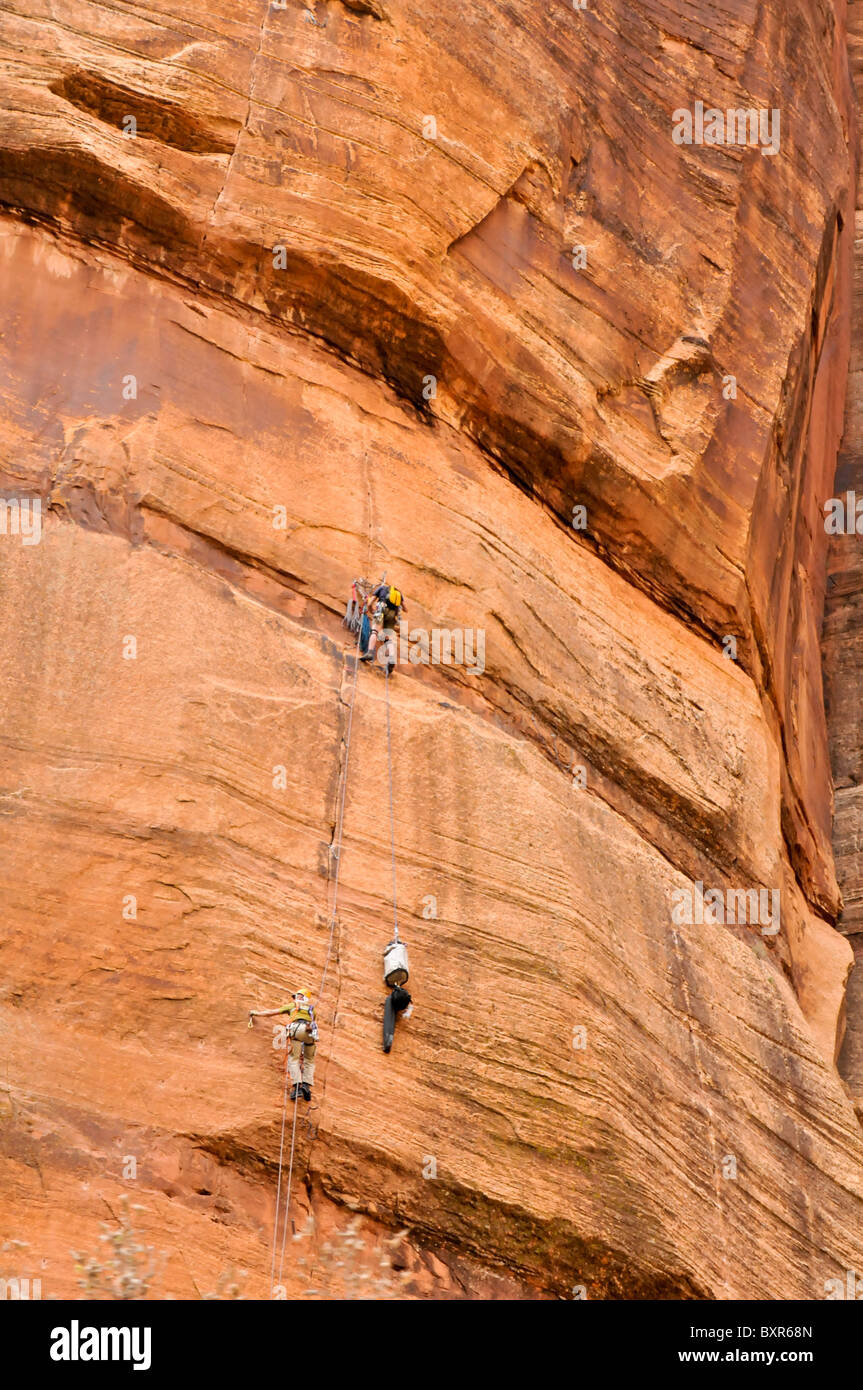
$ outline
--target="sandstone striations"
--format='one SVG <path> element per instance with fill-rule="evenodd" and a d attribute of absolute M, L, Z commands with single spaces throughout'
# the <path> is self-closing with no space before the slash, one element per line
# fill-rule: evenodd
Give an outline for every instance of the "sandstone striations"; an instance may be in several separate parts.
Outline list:
<path fill-rule="evenodd" d="M 861 560 L 861 535 L 855 528 L 855 504 L 852 500 L 852 529 L 837 532 L 830 540 L 828 585 L 824 637 L 825 690 L 835 791 L 834 851 L 843 902 L 838 928 L 849 937 L 856 963 L 849 981 L 846 1000 L 847 1028 L 838 1066 L 853 1095 L 859 1114 L 863 1117 L 863 864 L 860 851 L 861 795 L 861 749 L 863 742 L 860 702 L 861 605 L 863 601 L 863 564 Z M 863 334 L 860 327 L 863 302 L 863 197 L 858 176 L 855 222 L 854 280 L 852 290 L 853 326 L 844 433 L 831 495 L 847 507 L 849 493 L 863 498 Z M 849 6 L 849 49 L 858 102 L 863 90 L 863 5 L 857 0 Z M 825 524 L 831 509 L 825 507 Z"/>
<path fill-rule="evenodd" d="M 0 535 L 1 1238 L 52 1293 L 76 1291 L 71 1250 L 89 1250 L 129 1195 L 144 1239 L 167 1257 L 161 1290 L 195 1298 L 241 1267 L 251 1295 L 268 1296 L 282 1109 L 283 1054 L 245 1016 L 321 979 L 328 953 L 341 790 L 345 797 L 337 921 L 323 999 L 316 1104 L 299 1121 L 286 1290 L 340 1289 L 323 1250 L 355 1217 L 398 1296 L 651 1298 L 822 1298 L 826 1280 L 863 1266 L 863 1133 L 837 1064 L 852 960 L 831 847 L 832 794 L 820 651 L 827 545 L 821 509 L 833 486 L 852 340 L 856 124 L 843 0 L 736 0 L 699 19 L 685 0 L 593 0 L 587 12 L 560 5 L 236 0 L 193 15 L 181 4 L 78 4 L 61 18 L 36 0 L 10 0 L 0 19 L 0 485 L 3 497 L 40 499 L 41 538 Z M 398 892 L 416 1009 L 382 1055 L 380 955 L 392 929 L 385 682 L 377 670 L 355 670 L 341 616 L 353 577 L 384 573 L 407 594 L 411 628 L 482 632 L 484 668 L 400 664 L 390 683 Z M 696 105 L 779 111 L 781 149 L 674 144 L 671 115 Z M 673 921 L 675 892 L 779 890 L 782 926 Z M 861 742 L 848 720 L 839 739 L 852 784 Z"/>

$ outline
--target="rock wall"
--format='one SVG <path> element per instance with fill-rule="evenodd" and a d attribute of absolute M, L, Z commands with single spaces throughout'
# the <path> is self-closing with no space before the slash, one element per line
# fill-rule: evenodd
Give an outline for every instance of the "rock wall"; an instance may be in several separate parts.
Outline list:
<path fill-rule="evenodd" d="M 820 508 L 833 483 L 850 347 L 855 143 L 843 4 L 809 0 L 729 4 L 709 25 L 681 0 L 560 6 L 351 3 L 216 5 L 201 23 L 175 1 L 133 11 L 83 3 L 66 19 L 22 0 L 2 14 L 0 483 L 5 497 L 42 501 L 42 537 L 0 536 L 0 863 L 4 1086 L 2 1233 L 54 1293 L 76 1289 L 70 1251 L 88 1249 L 130 1193 L 140 1230 L 168 1259 L 160 1288 L 190 1298 L 242 1266 L 250 1294 L 269 1293 L 284 1057 L 245 1015 L 321 978 L 328 952 L 341 791 L 346 788 L 337 919 L 324 996 L 317 1101 L 298 1124 L 287 1291 L 337 1286 L 324 1248 L 356 1213 L 397 1294 L 419 1297 L 681 1297 L 823 1297 L 824 1281 L 861 1264 L 861 1127 L 836 1066 L 852 951 L 834 926 L 840 903 L 831 850 L 831 790 L 819 647 L 827 543 Z M 411 629 L 482 632 L 483 668 L 401 663 L 391 681 L 354 665 L 340 617 L 353 576 L 385 572 L 407 594 Z M 388 1057 L 380 1052 L 381 952 L 391 933 L 386 689 L 393 736 L 396 874 L 416 1006 Z M 674 144 L 672 113 L 697 103 L 780 111 L 781 150 Z M 674 921 L 674 893 L 693 887 L 781 893 L 781 928 Z"/>
<path fill-rule="evenodd" d="M 824 630 L 825 691 L 835 792 L 834 851 L 843 903 L 838 925 L 851 944 L 856 962 L 847 990 L 847 1028 L 838 1068 L 854 1096 L 858 1114 L 863 1114 L 863 882 L 859 835 L 861 815 L 861 751 L 863 731 L 860 708 L 863 589 L 863 566 L 860 554 L 861 536 L 853 529 L 831 535 L 829 546 L 828 589 Z M 863 398 L 863 336 L 860 326 L 863 301 L 863 193 L 858 177 L 855 223 L 852 344 L 844 432 L 834 484 L 828 493 L 847 507 L 849 492 L 863 498 L 863 431 L 861 427 L 861 402 Z M 855 0 L 849 7 L 849 50 L 858 100 L 863 92 L 863 6 Z M 825 525 L 834 526 L 829 506 L 825 507 Z M 852 525 L 856 524 L 855 501 L 851 502 Z"/>

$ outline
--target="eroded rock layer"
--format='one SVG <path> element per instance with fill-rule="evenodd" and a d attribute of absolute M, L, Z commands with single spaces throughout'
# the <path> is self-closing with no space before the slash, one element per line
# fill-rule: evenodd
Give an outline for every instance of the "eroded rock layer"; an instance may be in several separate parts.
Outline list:
<path fill-rule="evenodd" d="M 43 1283 L 62 1295 L 75 1288 L 72 1261 L 131 1193 L 146 1240 L 167 1256 L 163 1287 L 193 1297 L 241 1266 L 252 1294 L 269 1293 L 284 1057 L 245 1015 L 326 974 L 316 1103 L 298 1125 L 292 1216 L 286 1288 L 339 1287 L 324 1248 L 356 1214 L 396 1293 L 428 1297 L 700 1297 L 821 1298 L 826 1280 L 863 1264 L 860 1125 L 835 1066 L 852 952 L 833 924 L 840 905 L 831 852 L 831 794 L 819 651 L 826 545 L 820 510 L 835 468 L 849 352 L 855 155 L 843 6 L 824 0 L 719 5 L 701 20 L 683 0 L 548 6 L 235 3 L 191 17 L 178 2 L 133 9 L 82 3 L 61 20 L 31 0 L 2 14 L 0 165 L 0 479 L 4 497 L 42 503 L 41 536 L 0 535 L 0 866 L 5 1084 L 0 1233 L 44 1258 Z M 352 577 L 385 573 L 408 595 L 410 630 L 482 633 L 482 663 L 355 670 L 341 617 Z M 382 1055 L 380 955 L 392 931 L 386 693 L 393 736 L 396 876 L 416 1009 Z M 701 103 L 781 112 L 781 149 L 674 144 L 671 113 Z M 781 894 L 781 927 L 673 920 L 674 893 L 694 886 Z M 340 832 L 338 917 L 328 950 Z"/>

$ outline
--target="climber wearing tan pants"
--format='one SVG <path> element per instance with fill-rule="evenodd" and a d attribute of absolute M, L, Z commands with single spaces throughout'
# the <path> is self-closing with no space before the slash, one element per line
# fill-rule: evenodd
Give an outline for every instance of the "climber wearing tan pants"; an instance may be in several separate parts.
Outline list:
<path fill-rule="evenodd" d="M 289 1024 L 287 1030 L 288 1035 L 291 1040 L 289 1059 L 290 1077 L 296 1088 L 301 1086 L 306 1100 L 310 1100 L 310 1090 L 314 1080 L 316 1044 L 305 1022 L 300 1020 Z"/>
<path fill-rule="evenodd" d="M 316 1044 L 318 1033 L 310 991 L 303 989 L 293 993 L 291 1003 L 272 1010 L 260 1011 L 250 1011 L 249 1019 L 250 1027 L 253 1017 L 270 1017 L 288 1013 L 289 1017 L 286 1027 L 286 1037 L 290 1040 L 288 1066 L 292 1083 L 291 1100 L 296 1102 L 301 1096 L 307 1101 L 311 1101 L 311 1089 L 314 1079 Z"/>

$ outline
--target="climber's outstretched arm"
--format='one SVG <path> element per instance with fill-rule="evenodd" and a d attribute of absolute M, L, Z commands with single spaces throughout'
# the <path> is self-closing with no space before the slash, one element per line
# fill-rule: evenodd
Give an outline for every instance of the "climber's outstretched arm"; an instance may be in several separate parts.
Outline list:
<path fill-rule="evenodd" d="M 290 1002 L 289 1004 L 270 1010 L 251 1010 L 249 1014 L 249 1018 L 256 1017 L 266 1017 L 273 1016 L 289 1012 L 293 1006 Z"/>

